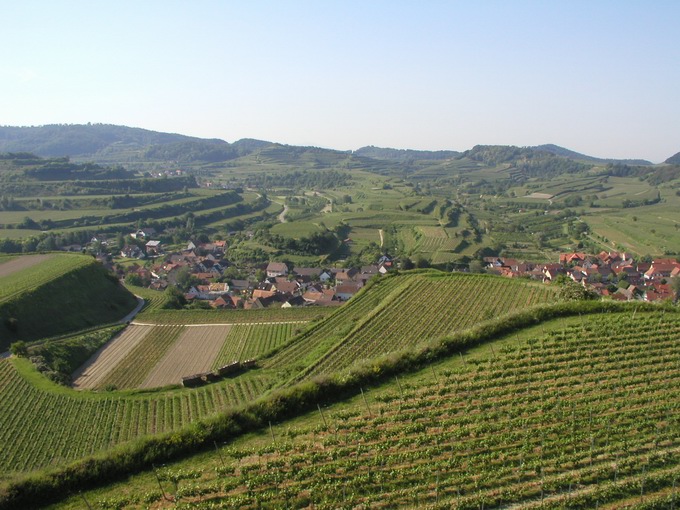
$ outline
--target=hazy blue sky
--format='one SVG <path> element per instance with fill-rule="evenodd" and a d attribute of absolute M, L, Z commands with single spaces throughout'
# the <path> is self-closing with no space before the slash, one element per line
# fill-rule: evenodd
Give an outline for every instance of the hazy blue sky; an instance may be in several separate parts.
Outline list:
<path fill-rule="evenodd" d="M 0 125 L 37 125 L 55 123 L 111 123 L 232 141 L 249 137 L 294 144 L 353 150 L 368 144 L 401 148 L 466 150 L 477 144 L 531 145 L 553 143 L 596 156 L 647 159 L 658 162 L 680 151 L 680 1 L 432 1 L 428 2 L 312 1 L 79 1 L 25 0 L 1 4 Z"/>

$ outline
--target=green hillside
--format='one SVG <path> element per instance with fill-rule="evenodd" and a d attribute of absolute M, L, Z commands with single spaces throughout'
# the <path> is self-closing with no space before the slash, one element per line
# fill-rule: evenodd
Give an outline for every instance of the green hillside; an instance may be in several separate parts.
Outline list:
<path fill-rule="evenodd" d="M 18 257 L 27 267 L 3 275 L 2 270 L 4 264 L 0 264 L 0 329 L 0 350 L 4 351 L 12 341 L 19 339 L 29 341 L 75 331 L 121 319 L 135 307 L 136 302 L 133 296 L 119 284 L 115 278 L 109 276 L 105 269 L 90 256 L 66 254 L 52 254 L 47 256 L 38 255 Z M 32 265 L 27 261 L 35 257 L 42 257 L 39 263 Z"/>
<path fill-rule="evenodd" d="M 629 312 L 549 321 L 540 326 L 496 340 L 487 347 L 469 351 L 463 359 L 454 356 L 413 375 L 404 375 L 383 386 L 364 389 L 346 403 L 328 406 L 320 399 L 320 408 L 296 419 L 275 423 L 218 449 L 207 449 L 194 457 L 143 473 L 98 490 L 75 496 L 57 508 L 81 508 L 85 499 L 90 505 L 131 509 L 152 508 L 396 508 L 601 508 L 670 509 L 680 503 L 676 482 L 680 474 L 678 392 L 680 388 L 680 318 L 676 314 Z"/>
<path fill-rule="evenodd" d="M 371 316 L 378 324 L 393 323 L 395 329 L 390 335 L 401 349 L 422 347 L 438 338 L 454 336 L 482 321 L 489 321 L 493 316 L 509 317 L 508 312 L 517 312 L 554 299 L 550 288 L 521 281 L 478 275 L 452 275 L 430 271 L 416 272 L 379 279 L 344 306 L 281 346 L 259 357 L 259 368 L 248 371 L 244 375 L 194 389 L 166 389 L 149 392 L 103 392 L 76 391 L 54 385 L 35 372 L 31 365 L 20 359 L 0 361 L 3 392 L 12 388 L 12 397 L 0 400 L 0 440 L 6 439 L 0 465 L 1 471 L 7 475 L 46 467 L 55 462 L 72 461 L 145 436 L 150 433 L 189 433 L 191 426 L 270 394 L 273 388 L 288 388 L 294 380 L 322 373 L 329 376 L 337 367 L 347 370 L 356 362 L 395 350 L 397 345 L 385 347 L 381 334 L 363 335 L 372 329 L 361 321 Z M 413 301 L 404 298 L 410 296 L 429 301 L 432 306 L 423 309 L 422 316 L 441 326 L 427 335 L 407 326 L 413 317 Z M 224 322 L 263 322 L 262 314 L 249 314 L 245 310 L 221 313 Z M 182 312 L 173 312 L 170 316 L 152 311 L 139 318 L 146 322 L 158 318 L 167 324 L 182 318 Z M 489 308 L 474 300 L 464 304 L 472 288 L 478 297 L 494 298 Z M 281 310 L 278 321 L 305 318 L 293 310 Z M 364 348 L 352 353 L 348 346 L 365 337 Z M 20 409 L 21 419 L 16 419 L 18 395 L 27 404 Z M 60 410 L 59 414 L 46 411 L 56 405 Z M 427 296 L 439 295 L 438 305 Z M 259 344 L 261 340 L 253 336 L 249 343 Z M 305 355 L 309 359 L 306 365 L 299 365 Z M 76 421 L 90 425 L 74 427 Z M 129 371 L 136 371 L 138 367 L 128 365 Z M 327 360 L 337 360 L 333 365 L 326 365 Z M 36 413 L 43 417 L 39 420 L 32 419 Z M 309 373 L 307 366 L 314 368 L 314 374 Z M 491 323 L 505 324 L 497 319 Z"/>

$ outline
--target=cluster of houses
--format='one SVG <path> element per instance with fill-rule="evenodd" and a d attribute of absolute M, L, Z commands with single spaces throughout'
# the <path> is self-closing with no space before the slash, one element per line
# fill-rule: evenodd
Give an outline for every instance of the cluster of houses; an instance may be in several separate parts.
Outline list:
<path fill-rule="evenodd" d="M 150 267 L 133 267 L 127 274 L 133 273 L 149 284 L 149 289 L 164 290 L 169 285 L 177 284 L 180 275 L 189 276 L 194 283 L 184 295 L 188 301 L 204 301 L 214 308 L 235 308 L 254 309 L 275 306 L 287 307 L 312 305 L 331 306 L 338 305 L 354 296 L 373 276 L 386 273 L 392 266 L 392 260 L 384 255 L 376 264 L 357 268 L 339 268 L 297 267 L 292 269 L 282 262 L 271 262 L 262 267 L 264 278 L 260 281 L 223 278 L 224 271 L 231 265 L 225 257 L 226 240 L 196 244 L 191 242 L 180 252 L 166 254 Z"/>
<path fill-rule="evenodd" d="M 549 283 L 559 278 L 568 278 L 593 290 L 603 296 L 622 301 L 633 300 L 656 301 L 674 299 L 675 295 L 670 283 L 670 279 L 680 276 L 680 262 L 670 258 L 655 259 L 650 262 L 636 261 L 631 255 L 624 252 L 603 252 L 595 255 L 578 252 L 560 254 L 559 263 L 540 264 L 499 257 L 488 257 L 484 259 L 488 272 L 508 277 L 527 277 Z"/>
<path fill-rule="evenodd" d="M 142 259 L 148 257 L 154 257 L 163 254 L 163 247 L 160 241 L 152 239 L 154 237 L 158 235 L 154 228 L 143 228 L 129 234 L 131 238 L 136 240 L 145 241 L 145 243 L 143 248 L 136 244 L 125 244 L 122 248 L 120 254 L 123 258 L 127 258 Z"/>

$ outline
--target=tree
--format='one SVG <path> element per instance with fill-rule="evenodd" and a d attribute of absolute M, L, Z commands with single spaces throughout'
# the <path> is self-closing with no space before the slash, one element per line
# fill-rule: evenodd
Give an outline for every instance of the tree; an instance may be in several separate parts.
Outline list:
<path fill-rule="evenodd" d="M 470 262 L 468 266 L 470 272 L 475 273 L 483 273 L 484 271 L 484 266 L 482 262 L 479 260 L 475 259 L 471 261 Z"/>
<path fill-rule="evenodd" d="M 164 308 L 176 309 L 180 309 L 187 303 L 186 299 L 180 289 L 171 285 L 166 288 L 165 294 L 166 302 Z"/>
<path fill-rule="evenodd" d="M 598 297 L 596 293 L 577 283 L 572 281 L 571 282 L 567 281 L 561 287 L 558 294 L 559 299 L 563 301 L 574 301 L 595 299 Z"/>
<path fill-rule="evenodd" d="M 674 301 L 677 301 L 680 297 L 680 277 L 676 275 L 676 277 L 671 278 L 670 283 L 672 291 L 673 289 L 674 295 Z"/>
<path fill-rule="evenodd" d="M 25 341 L 16 341 L 10 345 L 10 350 L 12 354 L 18 357 L 28 357 L 28 350 Z"/>
<path fill-rule="evenodd" d="M 401 267 L 402 269 L 407 270 L 414 269 L 415 265 L 411 259 L 407 257 L 402 261 Z"/>

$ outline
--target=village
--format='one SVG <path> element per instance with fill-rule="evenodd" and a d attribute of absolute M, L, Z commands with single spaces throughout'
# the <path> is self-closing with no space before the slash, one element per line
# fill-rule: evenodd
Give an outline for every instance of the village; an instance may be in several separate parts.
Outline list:
<path fill-rule="evenodd" d="M 227 240 L 217 240 L 209 242 L 188 241 L 184 249 L 166 252 L 161 242 L 151 238 L 157 234 L 153 229 L 140 229 L 128 235 L 138 243 L 126 244 L 117 255 L 124 260 L 139 260 L 139 263 L 109 265 L 128 283 L 163 292 L 171 285 L 180 288 L 187 303 L 202 308 L 251 309 L 316 305 L 321 306 L 338 306 L 352 297 L 374 276 L 385 274 L 401 265 L 385 254 L 371 265 L 349 268 L 327 267 L 296 267 L 284 262 L 270 262 L 257 267 L 238 268 L 228 260 Z M 502 257 L 487 257 L 483 259 L 485 272 L 505 277 L 537 280 L 547 284 L 573 281 L 604 297 L 620 301 L 651 301 L 675 300 L 676 292 L 670 281 L 680 275 L 680 262 L 673 258 L 637 260 L 627 252 L 603 251 L 595 256 L 582 252 L 562 253 L 556 263 L 537 263 Z"/>
<path fill-rule="evenodd" d="M 380 257 L 375 264 L 354 268 L 293 267 L 285 262 L 272 262 L 259 266 L 245 268 L 237 267 L 227 259 L 227 241 L 195 242 L 191 241 L 180 251 L 165 251 L 161 242 L 149 238 L 157 233 L 151 229 L 140 229 L 129 236 L 134 239 L 150 239 L 143 243 L 143 249 L 139 244 L 125 244 L 119 255 L 123 260 L 139 260 L 139 263 L 112 266 L 120 278 L 128 283 L 163 292 L 171 285 L 180 288 L 187 303 L 203 308 L 241 309 L 258 309 L 270 307 L 287 307 L 313 305 L 326 306 L 337 306 L 351 298 L 374 276 L 385 274 L 393 268 L 393 260 L 387 256 Z"/>
<path fill-rule="evenodd" d="M 675 299 L 676 293 L 671 284 L 671 279 L 680 276 L 680 262 L 673 258 L 663 258 L 646 261 L 636 261 L 632 255 L 624 252 L 603 251 L 596 255 L 591 255 L 581 252 L 564 253 L 560 254 L 558 263 L 538 264 L 499 257 L 485 257 L 484 262 L 488 273 L 514 278 L 520 277 L 538 280 L 548 283 L 569 280 L 588 288 L 601 296 L 620 301 L 640 300 L 649 302 Z"/>

